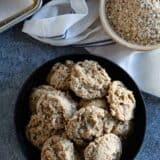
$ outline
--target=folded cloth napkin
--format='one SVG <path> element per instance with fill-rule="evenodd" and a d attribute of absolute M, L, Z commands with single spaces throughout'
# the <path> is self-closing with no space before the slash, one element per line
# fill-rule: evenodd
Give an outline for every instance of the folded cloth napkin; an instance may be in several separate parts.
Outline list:
<path fill-rule="evenodd" d="M 24 23 L 24 26 L 22 31 L 28 34 L 32 37 L 42 42 L 52 45 L 57 46 L 78 45 L 98 43 L 99 44 L 105 44 L 110 38 L 104 31 L 101 25 L 99 18 L 99 1 L 95 0 L 53 0 L 48 3 L 37 13 L 29 20 Z M 160 83 L 159 85 L 160 77 L 160 49 L 154 51 L 148 52 L 140 52 L 131 50 L 116 44 L 113 45 L 100 47 L 85 48 L 91 53 L 96 54 L 107 58 L 113 61 L 118 64 L 126 70 L 135 80 L 139 86 L 142 90 L 152 94 L 160 97 Z"/>

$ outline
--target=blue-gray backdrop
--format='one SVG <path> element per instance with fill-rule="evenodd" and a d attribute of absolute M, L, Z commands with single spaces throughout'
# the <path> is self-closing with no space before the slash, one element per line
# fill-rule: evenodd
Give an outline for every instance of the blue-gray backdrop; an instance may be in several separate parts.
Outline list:
<path fill-rule="evenodd" d="M 28 76 L 39 66 L 44 63 L 48 60 L 60 55 L 78 52 L 83 52 L 83 49 L 80 49 L 68 47 L 53 47 L 36 41 L 21 32 L 21 25 L 19 25 L 1 34 L 0 35 L 0 160 L 25 160 L 25 158 L 21 151 L 15 132 L 14 121 L 13 119 L 14 115 L 15 102 L 19 91 L 22 85 Z M 160 98 L 154 97 L 154 96 L 143 93 L 143 96 L 146 104 L 147 116 L 147 130 L 144 143 L 139 153 L 136 158 L 136 160 L 160 160 Z"/>

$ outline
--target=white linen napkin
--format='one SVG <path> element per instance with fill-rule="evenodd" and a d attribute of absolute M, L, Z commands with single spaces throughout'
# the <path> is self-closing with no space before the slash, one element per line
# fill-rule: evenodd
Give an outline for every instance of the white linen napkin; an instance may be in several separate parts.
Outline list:
<path fill-rule="evenodd" d="M 34 38 L 40 41 L 51 45 L 58 46 L 63 46 L 81 44 L 88 43 L 97 42 L 103 42 L 111 38 L 105 34 L 102 28 L 101 24 L 99 20 L 99 1 L 95 0 L 53 0 L 48 3 L 36 14 L 29 20 L 24 23 L 24 26 L 22 31 L 28 34 Z M 135 80 L 139 86 L 142 90 L 152 94 L 160 97 L 160 84 L 159 86 L 160 78 L 160 49 L 154 51 L 141 53 L 141 52 L 131 50 L 117 44 L 114 45 L 99 47 L 86 48 L 90 53 L 99 55 L 107 58 L 113 61 L 118 64 L 126 70 Z"/>

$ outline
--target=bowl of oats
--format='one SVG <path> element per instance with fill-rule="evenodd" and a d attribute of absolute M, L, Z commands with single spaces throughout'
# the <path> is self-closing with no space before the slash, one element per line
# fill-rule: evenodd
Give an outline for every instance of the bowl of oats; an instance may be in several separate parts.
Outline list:
<path fill-rule="evenodd" d="M 146 124 L 146 114 L 144 102 L 140 92 L 137 86 L 130 76 L 125 71 L 115 64 L 106 59 L 86 53 L 84 54 L 75 54 L 58 57 L 47 62 L 35 70 L 24 84 L 17 99 L 15 111 L 15 124 L 17 133 L 17 137 L 21 146 L 22 151 L 27 160 L 94 160 L 134 160 L 140 149 L 144 139 Z"/>
<path fill-rule="evenodd" d="M 160 47 L 160 1 L 158 0 L 105 0 L 101 0 L 100 3 L 100 17 L 102 24 L 103 27 L 106 33 L 112 37 L 115 41 L 129 48 L 139 50 L 144 50 L 144 51 L 156 49 Z"/>

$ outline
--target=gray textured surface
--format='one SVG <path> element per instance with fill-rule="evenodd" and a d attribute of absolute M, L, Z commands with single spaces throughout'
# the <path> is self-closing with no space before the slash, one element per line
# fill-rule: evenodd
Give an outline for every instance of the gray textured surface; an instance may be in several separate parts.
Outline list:
<path fill-rule="evenodd" d="M 20 32 L 21 26 L 17 26 L 12 29 L 0 35 L 0 127 L 0 160 L 26 160 L 22 153 L 18 142 L 15 134 L 14 121 L 13 122 L 14 105 L 19 91 L 23 83 L 30 74 L 34 70 L 39 66 L 48 60 L 55 57 L 64 54 L 77 52 L 77 49 L 67 47 L 63 48 L 52 47 L 38 42 L 30 38 L 24 34 Z M 144 93 L 143 94 L 146 103 L 147 117 L 147 130 L 145 140 L 140 152 L 135 160 L 160 160 L 160 99 Z M 80 52 L 83 50 L 78 50 Z"/>

